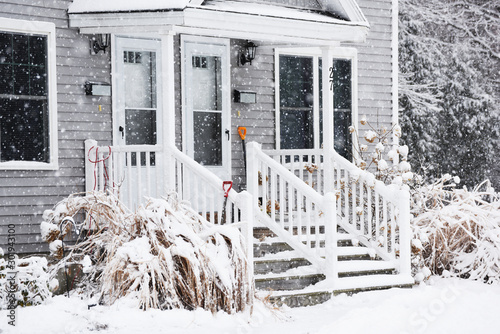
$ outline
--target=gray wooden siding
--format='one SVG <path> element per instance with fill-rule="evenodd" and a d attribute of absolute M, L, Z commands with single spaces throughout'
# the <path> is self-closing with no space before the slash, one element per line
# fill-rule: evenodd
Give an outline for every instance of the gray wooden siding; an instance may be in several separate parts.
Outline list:
<path fill-rule="evenodd" d="M 247 64 L 243 66 L 239 66 L 237 56 L 245 43 L 245 41 L 240 40 L 233 40 L 231 44 L 232 87 L 232 92 L 235 89 L 253 91 L 257 93 L 257 103 L 253 104 L 232 103 L 232 127 L 231 131 L 232 139 L 232 172 L 236 190 L 244 180 L 244 163 L 242 145 L 240 137 L 237 131 L 238 126 L 243 126 L 247 128 L 247 133 L 246 142 L 253 141 L 261 143 L 264 149 L 273 149 L 275 146 L 275 132 L 274 63 L 274 48 L 262 45 L 257 48 L 257 54 L 256 59 L 252 61 L 252 65 Z"/>
<path fill-rule="evenodd" d="M 57 58 L 58 121 L 59 171 L 12 171 L 0 170 L 0 248 L 7 243 L 7 225 L 14 224 L 16 233 L 16 251 L 20 253 L 46 251 L 48 246 L 40 240 L 39 226 L 44 210 L 52 208 L 55 203 L 72 193 L 84 191 L 84 140 L 90 138 L 109 143 L 111 136 L 111 98 L 92 98 L 84 95 L 83 85 L 86 80 L 106 81 L 110 82 L 109 54 L 94 56 L 89 56 L 89 41 L 87 36 L 80 35 L 77 30 L 68 28 L 68 23 L 66 11 L 71 1 L 67 0 L 40 1 L 32 0 L 0 0 L 0 16 L 9 18 L 52 22 L 56 24 L 57 46 L 56 54 Z M 98 111 L 98 105 L 102 105 L 102 112 Z"/>
<path fill-rule="evenodd" d="M 366 114 L 368 120 L 374 124 L 378 124 L 389 129 L 392 127 L 392 52 L 391 36 L 392 32 L 392 0 L 358 0 L 358 3 L 370 24 L 370 31 L 366 43 L 351 45 L 358 49 L 359 93 L 359 118 Z M 360 125 L 360 134 L 363 134 L 367 128 Z"/>

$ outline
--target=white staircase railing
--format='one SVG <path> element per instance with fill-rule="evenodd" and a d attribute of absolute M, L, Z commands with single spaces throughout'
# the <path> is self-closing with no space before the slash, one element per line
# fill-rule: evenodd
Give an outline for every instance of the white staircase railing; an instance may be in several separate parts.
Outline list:
<path fill-rule="evenodd" d="M 357 238 L 361 244 L 371 248 L 384 260 L 393 261 L 400 273 L 410 275 L 410 263 L 411 254 L 410 243 L 410 203 L 409 192 L 394 185 L 386 185 L 382 182 L 375 179 L 373 174 L 360 169 L 333 150 L 326 155 L 324 150 L 315 150 L 269 150 L 262 152 L 281 164 L 305 183 L 310 186 L 320 194 L 331 192 L 335 193 L 337 224 L 352 236 Z"/>
<path fill-rule="evenodd" d="M 281 164 L 262 152 L 258 143 L 247 143 L 247 166 L 248 190 L 252 194 L 259 213 L 257 219 L 282 239 L 299 252 L 330 279 L 337 279 L 337 246 L 335 214 L 335 195 L 331 193 L 324 196 L 314 190 Z"/>

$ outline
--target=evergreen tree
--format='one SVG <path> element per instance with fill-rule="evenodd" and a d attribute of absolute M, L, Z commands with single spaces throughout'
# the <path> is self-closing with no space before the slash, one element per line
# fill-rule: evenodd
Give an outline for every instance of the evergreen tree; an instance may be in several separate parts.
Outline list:
<path fill-rule="evenodd" d="M 400 0 L 400 29 L 399 44 L 400 78 L 400 119 L 403 130 L 403 142 L 410 147 L 410 160 L 414 170 L 432 179 L 446 173 L 458 175 L 470 187 L 490 177 L 496 188 L 500 188 L 500 153 L 499 149 L 500 113 L 500 86 L 499 82 L 500 62 L 500 2 L 481 0 Z"/>

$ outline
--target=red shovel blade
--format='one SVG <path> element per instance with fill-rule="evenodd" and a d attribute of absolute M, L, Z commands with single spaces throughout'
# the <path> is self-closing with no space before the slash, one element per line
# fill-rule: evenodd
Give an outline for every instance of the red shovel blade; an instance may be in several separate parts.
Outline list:
<path fill-rule="evenodd" d="M 223 187 L 224 193 L 224 197 L 227 198 L 230 190 L 231 190 L 233 183 L 232 181 L 223 181 Z"/>

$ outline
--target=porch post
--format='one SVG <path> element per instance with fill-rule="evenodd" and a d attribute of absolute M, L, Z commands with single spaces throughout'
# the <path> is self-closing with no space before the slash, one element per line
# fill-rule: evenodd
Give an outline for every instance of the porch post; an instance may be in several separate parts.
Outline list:
<path fill-rule="evenodd" d="M 324 165 L 325 177 L 324 175 L 325 188 L 324 193 L 333 191 L 334 187 L 334 171 L 332 158 L 333 158 L 332 154 L 334 149 L 334 106 L 333 102 L 334 94 L 331 82 L 332 78 L 330 77 L 333 70 L 333 52 L 331 47 L 324 47 L 322 50 L 322 60 L 323 64 L 322 71 L 323 97 L 322 101 L 323 107 L 323 141 Z"/>
<path fill-rule="evenodd" d="M 175 162 L 173 153 L 175 148 L 175 124 L 176 120 L 175 113 L 175 61 L 174 40 L 175 32 L 171 31 L 166 31 L 161 34 L 161 55 L 162 75 L 163 115 L 164 113 L 163 122 L 164 135 L 163 144 L 163 174 L 159 177 L 163 177 L 163 189 L 164 195 L 175 190 Z"/>

